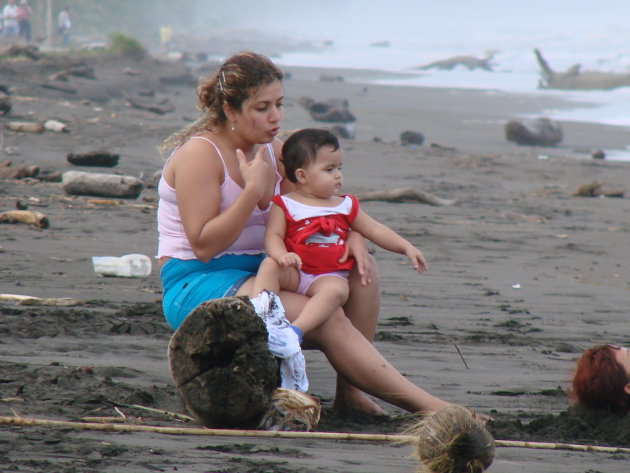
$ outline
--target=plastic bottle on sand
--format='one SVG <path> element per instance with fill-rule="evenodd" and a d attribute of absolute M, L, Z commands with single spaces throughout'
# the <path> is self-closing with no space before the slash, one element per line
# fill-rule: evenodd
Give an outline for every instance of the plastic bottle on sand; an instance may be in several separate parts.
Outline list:
<path fill-rule="evenodd" d="M 152 267 L 151 259 L 148 256 L 140 254 L 129 254 L 120 257 L 108 256 L 93 256 L 92 260 L 95 272 L 104 276 L 127 277 L 146 277 L 150 275 Z"/>

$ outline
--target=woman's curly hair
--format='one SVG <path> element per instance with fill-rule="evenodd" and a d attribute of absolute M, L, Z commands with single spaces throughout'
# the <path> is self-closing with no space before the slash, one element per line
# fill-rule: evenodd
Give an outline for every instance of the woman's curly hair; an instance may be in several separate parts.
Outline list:
<path fill-rule="evenodd" d="M 223 108 L 224 104 L 229 104 L 232 109 L 240 111 L 244 102 L 258 91 L 260 87 L 267 85 L 277 80 L 282 81 L 283 73 L 270 59 L 263 55 L 248 51 L 244 51 L 236 54 L 225 60 L 217 70 L 211 75 L 202 79 L 197 87 L 198 107 L 202 113 L 198 120 L 185 128 L 169 136 L 160 148 L 165 151 L 182 144 L 192 136 L 225 123 L 227 119 Z"/>

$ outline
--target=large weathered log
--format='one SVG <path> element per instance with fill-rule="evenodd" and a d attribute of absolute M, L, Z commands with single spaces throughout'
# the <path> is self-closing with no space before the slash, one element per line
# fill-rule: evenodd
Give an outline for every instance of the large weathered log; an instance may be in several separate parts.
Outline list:
<path fill-rule="evenodd" d="M 453 70 L 456 66 L 461 66 L 465 67 L 469 70 L 480 69 L 488 71 L 492 71 L 494 66 L 492 60 L 498 51 L 492 50 L 487 52 L 483 58 L 478 58 L 473 56 L 463 55 L 454 56 L 447 59 L 433 62 L 416 68 L 416 69 L 421 70 L 437 69 L 442 70 Z"/>
<path fill-rule="evenodd" d="M 608 90 L 626 86 L 630 86 L 630 74 L 626 73 L 607 73 L 595 71 L 581 71 L 581 66 L 578 64 L 572 66 L 564 72 L 556 72 L 551 68 L 538 49 L 534 49 L 534 53 L 541 70 L 541 79 L 537 87 L 544 89 L 585 90 Z"/>
<path fill-rule="evenodd" d="M 62 177 L 62 187 L 67 194 L 76 195 L 88 195 L 104 197 L 133 198 L 137 198 L 140 194 L 144 187 L 143 181 L 135 177 L 131 176 L 99 173 L 92 173 L 77 171 L 66 171 Z"/>
<path fill-rule="evenodd" d="M 168 349 L 169 369 L 178 391 L 189 411 L 207 427 L 255 426 L 270 406 L 278 378 L 278 365 L 268 348 L 267 333 L 264 323 L 257 315 L 247 298 L 229 297 L 202 303 L 187 316 L 171 338 Z"/>

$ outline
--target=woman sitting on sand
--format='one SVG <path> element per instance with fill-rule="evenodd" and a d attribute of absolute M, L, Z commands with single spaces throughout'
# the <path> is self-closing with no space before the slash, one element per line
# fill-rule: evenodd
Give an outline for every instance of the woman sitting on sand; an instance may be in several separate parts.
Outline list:
<path fill-rule="evenodd" d="M 266 57 L 250 52 L 242 52 L 227 59 L 212 76 L 202 81 L 197 91 L 202 115 L 196 122 L 166 140 L 165 148 L 176 147 L 165 164 L 158 189 L 160 199 L 158 214 L 160 274 L 163 287 L 163 306 L 166 319 L 174 330 L 198 304 L 210 299 L 251 293 L 255 274 L 264 257 L 263 239 L 270 201 L 274 194 L 289 192 L 292 188 L 279 161 L 282 143 L 276 136 L 283 116 L 282 72 Z M 347 255 L 355 256 L 356 264 L 349 277 L 350 294 L 346 304 L 304 338 L 304 347 L 321 349 L 337 372 L 335 407 L 339 411 L 357 410 L 373 414 L 383 414 L 382 408 L 361 393 L 368 393 L 411 412 L 434 410 L 449 404 L 411 383 L 386 361 L 371 343 L 375 332 L 380 302 L 380 293 L 375 265 L 360 234 L 350 231 Z M 293 322 L 309 298 L 282 290 L 280 296 L 288 320 Z"/>
<path fill-rule="evenodd" d="M 573 389 L 579 404 L 588 408 L 611 411 L 625 416 L 630 410 L 630 349 L 611 345 L 599 345 L 586 350 L 577 361 L 575 373 L 573 379 Z"/>

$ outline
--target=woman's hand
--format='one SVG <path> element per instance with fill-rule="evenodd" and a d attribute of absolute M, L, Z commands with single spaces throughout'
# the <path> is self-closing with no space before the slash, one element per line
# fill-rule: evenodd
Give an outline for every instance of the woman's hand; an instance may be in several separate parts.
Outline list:
<path fill-rule="evenodd" d="M 269 187 L 269 181 L 268 177 L 270 174 L 271 166 L 264 160 L 263 155 L 266 148 L 262 145 L 251 162 L 247 162 L 245 155 L 242 150 L 238 149 L 236 151 L 239 167 L 244 183 L 244 188 L 250 190 L 255 193 L 257 199 L 261 199 L 265 194 Z"/>
<path fill-rule="evenodd" d="M 365 286 L 371 283 L 373 275 L 372 272 L 373 267 L 372 267 L 368 250 L 365 240 L 361 234 L 355 231 L 350 231 L 346 241 L 346 251 L 339 261 L 341 263 L 345 262 L 351 255 L 355 258 L 357 266 L 357 270 L 361 278 L 361 284 Z"/>

